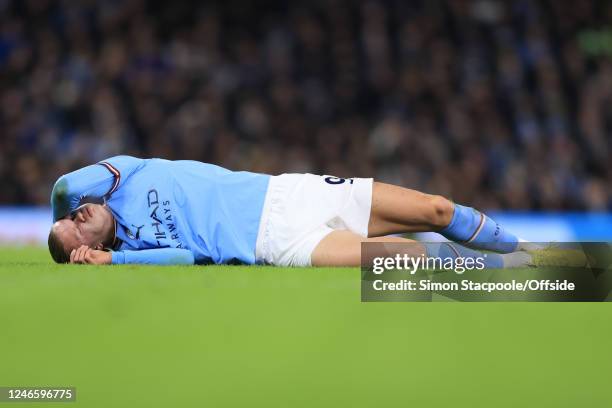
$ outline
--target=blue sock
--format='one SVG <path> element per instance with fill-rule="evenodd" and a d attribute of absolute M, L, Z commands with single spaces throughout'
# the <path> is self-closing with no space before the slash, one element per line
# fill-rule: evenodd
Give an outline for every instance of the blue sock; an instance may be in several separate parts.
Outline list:
<path fill-rule="evenodd" d="M 507 231 L 500 225 L 484 214 L 470 207 L 454 204 L 454 213 L 451 221 L 449 225 L 440 231 L 442 235 L 451 240 L 470 247 L 494 251 L 504 253 L 508 253 L 516 251 L 519 241 L 517 237 L 511 233 Z"/>
<path fill-rule="evenodd" d="M 426 249 L 427 255 L 429 257 L 443 258 L 441 259 L 450 258 L 455 259 L 460 257 L 463 258 L 470 258 L 474 259 L 482 257 L 485 268 L 504 268 L 504 263 L 503 258 L 501 255 L 494 253 L 490 253 L 484 254 L 481 252 L 470 249 L 454 243 L 423 243 Z"/>

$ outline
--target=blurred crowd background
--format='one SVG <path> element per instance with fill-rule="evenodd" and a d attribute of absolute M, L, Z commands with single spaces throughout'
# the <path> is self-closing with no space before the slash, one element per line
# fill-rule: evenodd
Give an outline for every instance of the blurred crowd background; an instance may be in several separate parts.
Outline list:
<path fill-rule="evenodd" d="M 366 176 L 441 195 L 485 209 L 612 210 L 612 1 L 451 1 L 427 0 L 347 1 L 339 0 L 224 2 L 119 0 L 93 1 L 0 0 L 0 204 L 47 205 L 52 184 L 61 174 L 115 154 L 209 161 L 229 168 L 270 173 L 309 172 L 347 177 Z"/>

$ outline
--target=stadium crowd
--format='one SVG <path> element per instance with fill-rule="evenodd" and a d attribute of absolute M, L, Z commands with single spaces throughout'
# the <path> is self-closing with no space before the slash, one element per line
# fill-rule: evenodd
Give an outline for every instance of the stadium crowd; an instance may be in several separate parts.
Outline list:
<path fill-rule="evenodd" d="M 196 1 L 90 0 L 1 0 L 0 5 L 0 204 L 47 204 L 52 183 L 62 173 L 115 154 L 207 161 L 231 168 L 271 173 L 310 172 L 345 176 L 366 176 L 449 197 L 479 208 L 612 210 L 612 4 L 604 1 L 402 1 L 274 1 L 252 2 L 229 0 L 215 4 Z"/>

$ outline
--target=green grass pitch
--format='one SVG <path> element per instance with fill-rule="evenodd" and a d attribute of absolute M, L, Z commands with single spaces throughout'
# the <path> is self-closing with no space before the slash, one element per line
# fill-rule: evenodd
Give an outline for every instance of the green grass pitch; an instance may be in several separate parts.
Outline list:
<path fill-rule="evenodd" d="M 384 407 L 388 406 L 493 407 L 545 407 L 608 406 L 612 400 L 612 309 L 609 303 L 360 303 L 358 268 L 311 268 L 297 269 L 237 266 L 149 267 L 136 266 L 108 267 L 54 265 L 43 248 L 4 248 L 0 250 L 0 386 L 77 386 L 77 402 L 50 405 L 72 407 Z"/>

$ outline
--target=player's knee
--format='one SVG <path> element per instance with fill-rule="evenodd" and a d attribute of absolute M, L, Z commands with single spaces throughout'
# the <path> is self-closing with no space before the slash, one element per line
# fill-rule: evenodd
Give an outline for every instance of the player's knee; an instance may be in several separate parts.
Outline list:
<path fill-rule="evenodd" d="M 454 206 L 452 202 L 446 198 L 442 196 L 437 195 L 433 195 L 429 197 L 431 210 L 430 217 L 430 222 L 432 226 L 437 229 L 441 229 L 447 226 L 451 221 L 453 214 L 454 210 Z"/>

